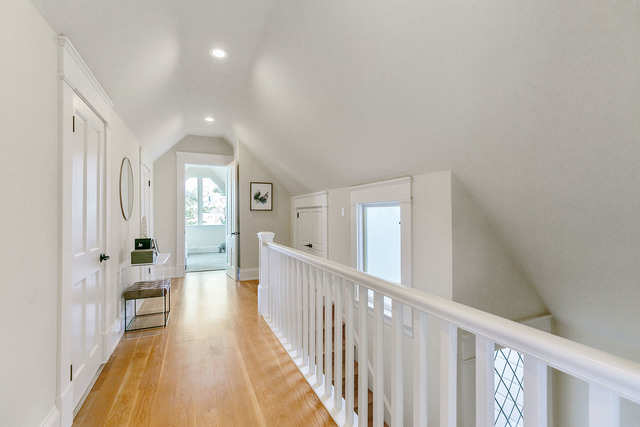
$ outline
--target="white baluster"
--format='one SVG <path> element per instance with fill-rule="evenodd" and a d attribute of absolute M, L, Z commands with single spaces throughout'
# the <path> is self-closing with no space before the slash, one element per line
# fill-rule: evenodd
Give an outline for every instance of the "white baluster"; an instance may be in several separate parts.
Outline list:
<path fill-rule="evenodd" d="M 349 426 L 353 425 L 354 405 L 354 318 L 353 308 L 354 300 L 354 286 L 352 282 L 345 282 L 345 299 L 345 353 L 345 423 Z"/>
<path fill-rule="evenodd" d="M 414 400 L 413 404 L 414 422 L 414 426 L 419 427 L 426 427 L 428 420 L 428 366 L 427 345 L 428 333 L 427 314 L 418 311 L 414 309 L 414 335 L 415 339 L 414 360 L 414 385 L 413 394 Z"/>
<path fill-rule="evenodd" d="M 309 289 L 309 375 L 315 375 L 316 369 L 316 356 L 315 347 L 317 330 L 316 319 L 316 296 L 317 288 L 316 290 L 315 270 L 310 266 L 308 267 Z"/>
<path fill-rule="evenodd" d="M 358 378 L 359 382 L 358 389 L 358 423 L 360 427 L 367 427 L 368 423 L 368 336 L 367 327 L 368 293 L 368 289 L 362 285 L 359 285 L 359 309 L 358 336 L 359 340 L 358 347 Z"/>
<path fill-rule="evenodd" d="M 323 384 L 324 367 L 323 360 L 323 315 L 324 293 L 324 285 L 322 281 L 322 276 L 320 271 L 316 271 L 316 278 L 317 289 L 316 300 L 316 357 L 317 369 L 316 367 L 317 387 Z"/>
<path fill-rule="evenodd" d="M 340 278 L 336 278 L 334 295 L 335 305 L 334 338 L 335 368 L 334 393 L 335 400 L 334 405 L 337 412 L 342 408 L 342 331 L 342 314 L 343 312 L 342 307 L 344 280 Z"/>
<path fill-rule="evenodd" d="M 296 289 L 296 316 L 297 314 L 296 323 L 297 340 L 298 350 L 298 354 L 301 358 L 301 362 L 304 363 L 303 338 L 304 332 L 303 318 L 304 308 L 303 306 L 304 302 L 302 280 L 301 268 L 302 266 L 301 262 L 296 260 L 296 283 L 295 281 Z"/>
<path fill-rule="evenodd" d="M 392 346 L 391 369 L 391 426 L 403 426 L 403 404 L 404 400 L 403 393 L 403 371 L 402 366 L 403 344 L 403 305 L 395 299 L 392 303 Z"/>
<path fill-rule="evenodd" d="M 285 320 L 285 324 L 284 333 L 286 344 L 287 350 L 291 351 L 291 312 L 290 291 L 289 287 L 290 283 L 290 275 L 291 271 L 290 266 L 290 259 L 288 255 L 284 255 L 284 297 L 283 299 L 285 311 L 284 310 Z"/>
<path fill-rule="evenodd" d="M 591 383 L 589 386 L 589 427 L 600 427 L 604 426 L 611 427 L 620 427 L 620 398 L 613 392 L 599 385 Z"/>
<path fill-rule="evenodd" d="M 292 258 L 292 296 L 293 332 L 293 339 L 294 349 L 296 356 L 299 356 L 301 352 L 300 331 L 300 317 L 301 307 L 299 294 L 298 269 L 298 261 Z"/>
<path fill-rule="evenodd" d="M 375 335 L 373 345 L 373 401 L 373 426 L 383 426 L 384 422 L 384 366 L 383 362 L 384 346 L 384 295 L 375 291 L 374 305 L 375 327 Z"/>
<path fill-rule="evenodd" d="M 302 366 L 308 366 L 309 344 L 308 340 L 309 334 L 309 294 L 308 269 L 306 264 L 301 264 L 301 273 L 300 282 L 302 289 Z"/>
<path fill-rule="evenodd" d="M 333 278 L 329 273 L 324 273 L 325 289 L 325 370 L 325 396 L 330 397 L 332 393 L 332 374 L 333 360 L 332 355 L 333 351 L 332 340 L 333 318 L 332 296 L 333 292 Z"/>
<path fill-rule="evenodd" d="M 548 423 L 547 400 L 547 396 L 548 388 L 547 383 L 548 379 L 548 369 L 547 364 L 532 356 L 524 354 L 524 369 L 523 373 L 524 385 L 524 427 L 546 427 Z M 608 424 L 613 426 L 615 424 Z"/>
<path fill-rule="evenodd" d="M 457 413 L 456 401 L 457 385 L 457 327 L 445 321 L 441 321 L 440 334 L 440 419 L 440 427 L 456 427 L 457 423 L 456 419 Z"/>
<path fill-rule="evenodd" d="M 494 396 L 495 392 L 494 377 L 494 358 L 495 346 L 494 342 L 480 335 L 476 335 L 476 362 L 475 366 L 476 390 L 476 427 L 493 427 L 495 423 L 495 413 Z"/>

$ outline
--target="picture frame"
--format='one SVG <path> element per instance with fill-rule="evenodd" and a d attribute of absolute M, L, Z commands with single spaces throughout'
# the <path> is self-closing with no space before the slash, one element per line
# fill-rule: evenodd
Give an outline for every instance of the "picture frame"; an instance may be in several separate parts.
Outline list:
<path fill-rule="evenodd" d="M 269 182 L 250 182 L 250 211 L 273 211 L 273 183 Z"/>

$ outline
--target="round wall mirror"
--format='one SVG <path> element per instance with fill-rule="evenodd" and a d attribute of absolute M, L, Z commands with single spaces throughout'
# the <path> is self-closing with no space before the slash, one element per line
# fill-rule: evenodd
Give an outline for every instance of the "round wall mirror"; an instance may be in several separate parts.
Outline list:
<path fill-rule="evenodd" d="M 126 157 L 122 161 L 120 173 L 120 202 L 122 214 L 126 221 L 130 218 L 133 211 L 134 203 L 134 192 L 135 192 L 133 171 L 130 160 Z"/>

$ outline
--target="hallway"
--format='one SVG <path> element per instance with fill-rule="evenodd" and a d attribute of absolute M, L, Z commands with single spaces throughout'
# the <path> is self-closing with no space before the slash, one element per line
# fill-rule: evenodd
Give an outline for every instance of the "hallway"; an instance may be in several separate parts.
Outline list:
<path fill-rule="evenodd" d="M 168 328 L 129 333 L 124 336 L 88 396 L 74 423 L 79 426 L 256 426 L 333 425 L 331 418 L 289 357 L 257 312 L 257 284 L 253 282 L 235 283 L 220 272 L 188 273 L 184 279 L 174 279 L 172 293 L 173 303 Z"/>

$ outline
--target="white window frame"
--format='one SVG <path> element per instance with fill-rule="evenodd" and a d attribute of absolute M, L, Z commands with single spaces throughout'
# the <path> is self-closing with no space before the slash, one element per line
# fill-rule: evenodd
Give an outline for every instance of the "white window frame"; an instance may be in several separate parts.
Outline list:
<path fill-rule="evenodd" d="M 397 179 L 351 187 L 351 230 L 353 246 L 352 257 L 352 266 L 358 270 L 363 272 L 363 207 L 373 205 L 400 205 L 401 215 L 401 286 L 412 287 L 412 177 L 406 177 Z M 409 307 L 404 308 L 404 322 L 405 326 L 411 327 L 411 313 Z M 387 320 L 391 318 L 391 313 L 385 305 L 384 315 Z M 373 301 L 369 301 L 369 308 L 373 309 Z"/>

